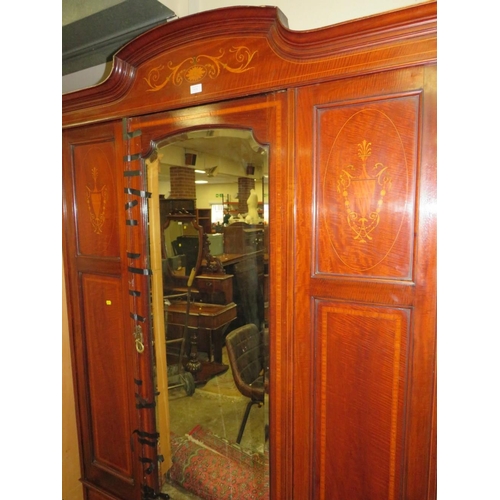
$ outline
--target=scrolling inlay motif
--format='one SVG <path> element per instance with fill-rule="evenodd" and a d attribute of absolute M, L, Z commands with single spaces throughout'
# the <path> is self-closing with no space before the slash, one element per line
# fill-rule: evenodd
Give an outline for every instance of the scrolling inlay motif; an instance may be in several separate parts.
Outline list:
<path fill-rule="evenodd" d="M 105 184 L 101 188 L 97 188 L 98 169 L 94 167 L 92 170 L 92 175 L 94 182 L 93 189 L 86 185 L 87 191 L 87 204 L 89 211 L 92 227 L 95 233 L 98 234 L 102 233 L 103 226 L 105 219 L 105 211 L 107 199 L 107 188 Z"/>
<path fill-rule="evenodd" d="M 249 65 L 258 51 L 252 51 L 248 48 L 244 46 L 233 47 L 228 51 L 234 55 L 234 61 L 226 62 L 222 60 L 225 55 L 225 50 L 221 48 L 218 56 L 202 55 L 190 57 L 175 65 L 170 60 L 167 65 L 167 75 L 162 77 L 164 65 L 157 66 L 151 69 L 148 74 L 144 79 L 147 83 L 149 87 L 148 92 L 159 91 L 170 82 L 177 86 L 181 85 L 185 81 L 189 83 L 195 83 L 204 79 L 207 75 L 212 79 L 217 78 L 220 74 L 222 69 L 232 73 L 242 73 L 254 68 Z"/>
<path fill-rule="evenodd" d="M 391 179 L 388 173 L 388 168 L 381 163 L 375 163 L 372 169 L 373 175 L 368 174 L 366 168 L 367 160 L 371 154 L 371 143 L 364 139 L 358 146 L 358 155 L 362 162 L 360 175 L 356 177 L 348 171 L 354 171 L 355 167 L 351 164 L 343 169 L 337 183 L 337 191 L 342 194 L 349 226 L 355 234 L 354 239 L 364 243 L 373 238 L 369 234 L 378 226 L 384 197 L 391 186 Z M 380 188 L 376 208 L 372 207 L 377 184 Z"/>

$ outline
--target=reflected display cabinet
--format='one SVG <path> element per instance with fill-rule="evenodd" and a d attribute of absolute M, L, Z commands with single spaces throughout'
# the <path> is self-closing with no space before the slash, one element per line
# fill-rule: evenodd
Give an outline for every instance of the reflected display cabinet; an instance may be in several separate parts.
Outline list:
<path fill-rule="evenodd" d="M 134 500 L 160 498 L 161 472 L 169 463 L 169 441 L 157 424 L 158 394 L 155 384 L 147 225 L 149 197 L 145 163 L 162 139 L 189 130 L 223 127 L 250 129 L 258 142 L 269 146 L 269 211 L 266 316 L 269 328 L 270 358 L 269 415 L 270 493 L 271 500 L 428 500 L 436 498 L 436 79 L 437 3 L 430 2 L 307 32 L 289 31 L 285 16 L 275 7 L 229 7 L 181 18 L 148 31 L 117 52 L 109 78 L 100 85 L 63 95 L 63 248 L 82 480 L 86 500 Z"/>

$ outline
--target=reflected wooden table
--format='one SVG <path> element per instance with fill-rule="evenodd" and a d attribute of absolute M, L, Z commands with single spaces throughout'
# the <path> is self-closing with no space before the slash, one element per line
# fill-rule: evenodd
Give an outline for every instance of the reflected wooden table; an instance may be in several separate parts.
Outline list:
<path fill-rule="evenodd" d="M 206 345 L 208 357 L 210 362 L 222 363 L 222 350 L 224 334 L 228 326 L 237 317 L 237 307 L 234 302 L 224 305 L 213 304 L 198 302 L 191 302 L 189 310 L 188 328 L 197 328 L 199 342 Z M 187 305 L 187 301 L 176 301 L 165 307 L 165 315 L 167 330 L 167 338 L 170 338 L 169 332 L 169 328 L 172 327 L 173 333 L 183 334 L 186 320 Z"/>

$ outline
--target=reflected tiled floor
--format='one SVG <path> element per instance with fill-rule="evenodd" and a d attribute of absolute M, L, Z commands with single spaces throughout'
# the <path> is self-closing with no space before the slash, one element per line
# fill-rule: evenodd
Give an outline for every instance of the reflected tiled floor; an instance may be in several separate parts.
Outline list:
<path fill-rule="evenodd" d="M 183 388 L 172 389 L 169 394 L 169 399 L 171 420 L 170 424 L 172 432 L 180 436 L 187 434 L 198 425 L 231 443 L 235 443 L 248 400 L 238 392 L 230 370 L 211 379 L 204 386 L 197 386 L 193 395 L 188 397 Z M 249 451 L 263 453 L 266 445 L 265 436 L 266 408 L 254 405 L 250 412 L 241 443 L 241 448 Z M 163 486 L 162 491 L 169 494 L 173 500 L 190 500 L 199 498 L 184 490 L 177 485 L 167 483 Z M 224 348 L 223 357 L 223 363 L 228 364 L 227 356 Z"/>

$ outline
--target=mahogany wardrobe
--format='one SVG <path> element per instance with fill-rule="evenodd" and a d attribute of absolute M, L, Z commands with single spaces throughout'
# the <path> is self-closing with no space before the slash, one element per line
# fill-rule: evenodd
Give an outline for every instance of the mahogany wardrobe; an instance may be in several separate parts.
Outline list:
<path fill-rule="evenodd" d="M 300 32 L 288 30 L 285 17 L 276 7 L 231 7 L 204 12 L 161 25 L 137 37 L 115 55 L 111 76 L 100 85 L 63 95 L 63 249 L 82 478 L 85 500 L 133 500 L 157 498 L 170 459 L 168 428 L 158 422 L 159 407 L 167 404 L 155 382 L 155 347 L 151 307 L 152 265 L 148 251 L 151 195 L 148 173 L 156 146 L 169 137 L 191 130 L 226 128 L 248 129 L 269 150 L 269 311 L 270 377 L 269 400 L 270 498 L 274 500 L 420 500 L 436 498 L 436 73 L 437 3 L 427 3 L 315 30 Z"/>

